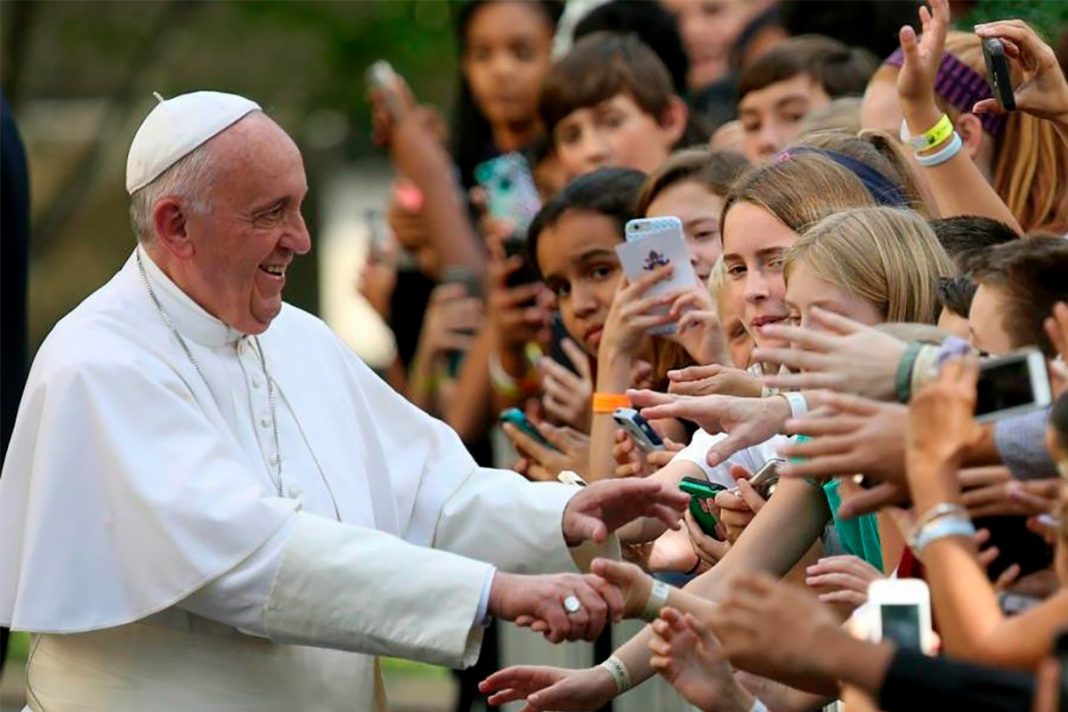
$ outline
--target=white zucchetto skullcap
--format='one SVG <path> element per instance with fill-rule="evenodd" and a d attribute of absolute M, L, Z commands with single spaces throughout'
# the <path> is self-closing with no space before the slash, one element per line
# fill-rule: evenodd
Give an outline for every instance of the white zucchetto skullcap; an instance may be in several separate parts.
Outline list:
<path fill-rule="evenodd" d="M 126 189 L 131 195 L 151 182 L 186 155 L 249 113 L 261 109 L 258 104 L 246 98 L 232 94 L 210 91 L 197 91 L 165 100 L 157 93 L 153 94 L 159 102 L 144 120 L 135 135 L 129 151 L 126 170 Z"/>

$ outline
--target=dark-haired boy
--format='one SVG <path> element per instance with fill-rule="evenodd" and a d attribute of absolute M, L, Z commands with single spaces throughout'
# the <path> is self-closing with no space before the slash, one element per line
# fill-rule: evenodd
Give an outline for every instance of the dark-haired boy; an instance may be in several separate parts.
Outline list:
<path fill-rule="evenodd" d="M 754 163 L 766 160 L 780 151 L 800 134 L 802 121 L 809 111 L 827 104 L 835 98 L 863 94 L 868 80 L 879 64 L 876 57 L 866 50 L 849 47 L 835 39 L 814 35 L 792 38 L 779 44 L 758 58 L 743 71 L 738 83 L 738 114 L 744 133 L 743 149 L 748 159 Z"/>
<path fill-rule="evenodd" d="M 655 53 L 634 36 L 600 32 L 585 37 L 551 67 L 543 85 L 539 108 L 544 123 L 552 138 L 556 154 L 569 179 L 602 167 L 621 167 L 651 172 L 680 144 L 686 144 L 688 111 L 682 99 L 675 94 L 669 73 Z"/>

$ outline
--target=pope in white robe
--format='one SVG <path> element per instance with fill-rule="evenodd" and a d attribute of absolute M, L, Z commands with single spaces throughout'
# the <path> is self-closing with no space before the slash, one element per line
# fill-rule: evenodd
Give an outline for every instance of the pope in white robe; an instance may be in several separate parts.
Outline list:
<path fill-rule="evenodd" d="M 143 206 L 141 243 L 115 276 L 56 325 L 35 358 L 0 481 L 0 624 L 34 633 L 27 668 L 28 706 L 44 710 L 364 710 L 385 706 L 374 656 L 385 654 L 458 667 L 474 662 L 486 614 L 563 618 L 567 637 L 590 637 L 596 616 L 618 608 L 618 592 L 592 576 L 504 578 L 508 575 L 576 571 L 573 545 L 645 513 L 670 519 L 687 499 L 640 482 L 620 483 L 617 490 L 528 483 L 514 473 L 478 468 L 451 429 L 418 410 L 385 385 L 317 318 L 280 302 L 285 266 L 311 246 L 299 212 L 306 185 L 296 146 L 250 101 L 230 95 L 201 92 L 161 102 L 141 127 L 130 151 L 126 187 Z M 211 189 L 205 196 L 168 194 L 175 164 Z M 214 152 L 215 165 L 181 160 L 198 150 Z"/>

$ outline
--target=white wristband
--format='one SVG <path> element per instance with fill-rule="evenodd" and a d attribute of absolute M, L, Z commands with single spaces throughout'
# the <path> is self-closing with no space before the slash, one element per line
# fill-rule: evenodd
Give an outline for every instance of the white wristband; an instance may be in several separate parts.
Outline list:
<path fill-rule="evenodd" d="M 491 383 L 494 389 L 503 396 L 510 397 L 518 397 L 520 393 L 519 383 L 503 368 L 498 352 L 495 350 L 490 353 L 488 361 L 488 367 Z"/>
<path fill-rule="evenodd" d="M 765 705 L 760 699 L 754 697 L 754 701 L 752 706 L 749 712 L 769 712 L 768 708 Z"/>
<path fill-rule="evenodd" d="M 649 597 L 646 603 L 641 618 L 647 622 L 655 621 L 659 616 L 660 610 L 667 605 L 670 589 L 669 585 L 661 581 L 653 579 L 652 587 Z"/>
<path fill-rule="evenodd" d="M 915 157 L 918 164 L 925 167 L 934 167 L 943 164 L 951 159 L 962 149 L 963 145 L 962 139 L 958 133 L 954 132 L 949 142 L 942 148 L 932 154 L 922 155 L 916 155 Z"/>
<path fill-rule="evenodd" d="M 601 663 L 600 667 L 604 668 L 610 675 L 615 683 L 617 690 L 616 695 L 620 695 L 630 689 L 632 685 L 630 675 L 625 665 L 618 657 L 613 655 Z"/>
<path fill-rule="evenodd" d="M 786 399 L 789 405 L 791 413 L 791 417 L 795 419 L 804 417 L 808 411 L 808 405 L 805 396 L 800 392 L 781 392 L 777 394 Z"/>

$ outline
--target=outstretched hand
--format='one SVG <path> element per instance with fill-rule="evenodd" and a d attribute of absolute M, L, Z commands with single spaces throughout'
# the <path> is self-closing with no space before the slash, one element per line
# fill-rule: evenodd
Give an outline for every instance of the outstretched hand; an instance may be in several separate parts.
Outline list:
<path fill-rule="evenodd" d="M 608 703 L 616 695 L 616 684 L 608 672 L 600 667 L 572 670 L 543 666 L 513 666 L 494 673 L 479 684 L 479 691 L 489 696 L 487 703 L 493 707 L 524 699 L 526 703 L 519 712 L 540 712 L 544 710 L 555 710 L 564 712 L 596 709 Z"/>
<path fill-rule="evenodd" d="M 753 707 L 753 696 L 735 681 L 732 669 L 717 639 L 708 626 L 690 614 L 684 615 L 672 608 L 664 608 L 652 626 L 653 637 L 648 644 L 652 655 L 650 665 L 663 677 L 688 701 L 699 709 L 720 712 L 747 712 Z"/>
<path fill-rule="evenodd" d="M 753 355 L 757 361 L 780 363 L 790 371 L 763 377 L 765 385 L 782 389 L 825 389 L 856 394 L 880 400 L 893 400 L 895 393 L 895 376 L 899 362 L 906 349 L 905 343 L 876 329 L 823 309 L 812 307 L 810 314 L 818 329 L 778 324 L 764 326 L 763 334 L 788 343 L 790 348 L 757 348 Z"/>
<path fill-rule="evenodd" d="M 652 578 L 635 564 L 601 558 L 596 558 L 591 565 L 591 571 L 606 580 L 617 588 L 623 597 L 623 618 L 639 618 L 643 612 L 648 601 L 652 588 Z"/>
<path fill-rule="evenodd" d="M 734 580 L 726 597 L 720 602 L 720 615 L 716 624 L 715 632 L 732 662 L 738 666 L 755 673 L 778 679 L 800 676 L 822 676 L 826 672 L 821 668 L 822 656 L 837 637 L 846 636 L 830 609 L 804 588 L 777 581 L 765 574 L 745 573 Z"/>
<path fill-rule="evenodd" d="M 681 418 L 695 422 L 709 434 L 724 432 L 728 436 L 716 442 L 708 451 L 707 460 L 710 466 L 716 466 L 738 451 L 764 441 L 781 431 L 790 411 L 787 401 L 782 397 L 754 398 L 715 395 L 703 396 L 685 396 L 646 390 L 631 390 L 626 391 L 634 407 L 639 408 L 646 419 Z"/>
<path fill-rule="evenodd" d="M 689 504 L 689 496 L 676 488 L 665 488 L 656 482 L 644 479 L 610 479 L 592 483 L 574 495 L 565 509 L 563 517 L 563 531 L 565 539 L 569 546 L 575 546 L 587 540 L 603 542 L 609 533 L 637 518 L 648 517 L 658 519 L 671 529 L 679 529 L 682 513 Z"/>

